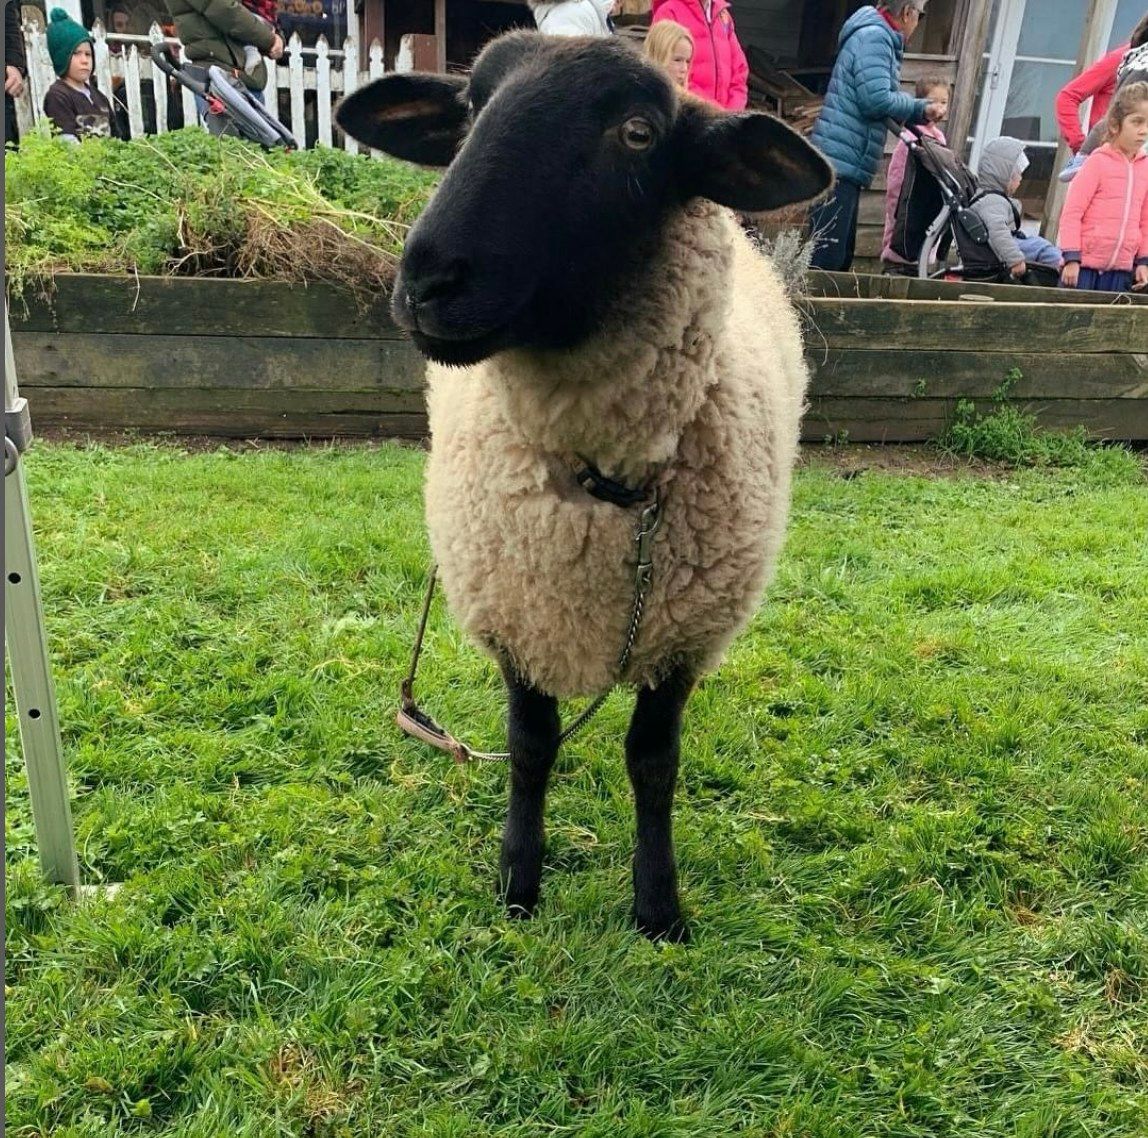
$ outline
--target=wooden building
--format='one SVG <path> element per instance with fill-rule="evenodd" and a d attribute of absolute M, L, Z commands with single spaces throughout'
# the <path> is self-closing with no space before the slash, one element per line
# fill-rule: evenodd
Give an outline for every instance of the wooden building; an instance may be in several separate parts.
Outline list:
<path fill-rule="evenodd" d="M 950 142 L 960 139 L 964 155 L 974 167 L 985 142 L 1006 133 L 1025 141 L 1031 164 L 1021 191 L 1030 224 L 1054 230 L 1063 194 L 1053 176 L 1068 155 L 1059 144 L 1053 103 L 1058 90 L 1084 66 L 1123 42 L 1148 8 L 1148 0 L 929 0 L 922 22 L 907 51 L 902 79 L 908 89 L 923 76 L 945 78 L 954 86 L 948 126 Z M 358 0 L 363 42 L 380 37 L 388 66 L 398 53 L 403 36 L 415 33 L 419 65 L 464 70 L 488 39 L 509 27 L 533 25 L 525 0 Z M 739 37 L 754 63 L 778 69 L 815 93 L 823 93 L 832 69 L 840 27 L 865 0 L 733 0 L 732 8 Z M 863 204 L 858 256 L 871 264 L 878 253 L 884 182 L 881 175 Z"/>

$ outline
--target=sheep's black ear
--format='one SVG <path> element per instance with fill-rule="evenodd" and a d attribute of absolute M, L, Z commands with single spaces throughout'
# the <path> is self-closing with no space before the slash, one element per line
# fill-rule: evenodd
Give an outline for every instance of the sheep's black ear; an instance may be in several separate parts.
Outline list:
<path fill-rule="evenodd" d="M 456 76 L 414 73 L 389 75 L 353 93 L 340 104 L 336 113 L 337 124 L 351 137 L 368 146 L 404 160 L 428 166 L 444 167 L 450 164 L 463 138 L 467 119 L 466 80 Z"/>
<path fill-rule="evenodd" d="M 774 117 L 756 112 L 721 114 L 692 103 L 683 104 L 675 131 L 675 150 L 679 157 L 679 175 L 686 197 L 701 196 L 742 212 L 763 212 L 819 198 L 833 185 L 833 171 L 824 157 L 798 133 Z"/>
<path fill-rule="evenodd" d="M 515 70 L 539 57 L 553 46 L 555 37 L 545 36 L 536 31 L 523 29 L 507 33 L 489 42 L 475 61 L 470 74 L 469 98 L 476 112 L 480 111 L 489 101 L 495 91 Z"/>

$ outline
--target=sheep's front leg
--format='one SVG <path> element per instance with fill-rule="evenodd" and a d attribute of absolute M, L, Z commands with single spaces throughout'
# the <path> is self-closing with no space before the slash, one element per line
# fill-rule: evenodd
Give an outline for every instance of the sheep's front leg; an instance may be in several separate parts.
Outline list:
<path fill-rule="evenodd" d="M 499 887 L 511 916 L 530 917 L 538 900 L 542 867 L 544 840 L 543 812 L 547 785 L 559 746 L 560 722 L 556 700 L 530 687 L 517 677 L 510 665 L 503 665 L 503 672 L 508 692 L 508 735 L 510 759 L 509 802 L 500 855 Z"/>
<path fill-rule="evenodd" d="M 672 834 L 672 806 L 679 759 L 681 718 L 695 679 L 685 669 L 678 669 L 657 687 L 640 690 L 626 742 L 627 766 L 635 797 L 637 836 L 633 865 L 634 916 L 637 927 L 653 940 L 688 941 L 688 930 L 682 918 L 678 897 Z"/>

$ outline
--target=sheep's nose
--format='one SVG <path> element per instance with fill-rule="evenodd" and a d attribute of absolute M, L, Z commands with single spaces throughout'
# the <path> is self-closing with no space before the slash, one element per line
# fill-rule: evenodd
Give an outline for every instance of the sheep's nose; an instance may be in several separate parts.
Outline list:
<path fill-rule="evenodd" d="M 407 304 L 413 311 L 430 300 L 448 300 L 462 292 L 471 274 L 469 264 L 464 258 L 456 257 L 420 266 L 414 271 L 403 272 L 403 281 Z"/>

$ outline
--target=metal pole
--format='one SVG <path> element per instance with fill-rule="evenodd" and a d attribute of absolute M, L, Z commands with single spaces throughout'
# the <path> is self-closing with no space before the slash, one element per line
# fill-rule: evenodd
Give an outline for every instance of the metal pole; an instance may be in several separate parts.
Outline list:
<path fill-rule="evenodd" d="M 74 900 L 79 894 L 80 886 L 65 765 L 59 727 L 55 689 L 50 669 L 37 565 L 22 455 L 32 436 L 27 401 L 18 395 L 9 316 L 5 305 L 5 477 L 4 560 L 5 638 L 29 787 L 37 843 L 44 872 L 51 881 L 64 885 Z"/>

